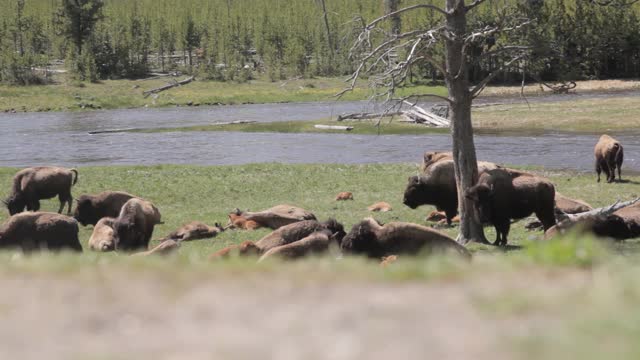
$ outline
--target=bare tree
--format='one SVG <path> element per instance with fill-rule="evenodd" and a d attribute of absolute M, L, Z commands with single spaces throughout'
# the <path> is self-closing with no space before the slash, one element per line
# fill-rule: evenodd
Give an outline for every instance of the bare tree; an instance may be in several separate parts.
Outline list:
<path fill-rule="evenodd" d="M 486 1 L 476 0 L 467 5 L 464 0 L 445 0 L 445 9 L 432 4 L 417 4 L 405 7 L 384 15 L 370 22 L 361 29 L 360 34 L 352 49 L 352 56 L 358 56 L 357 68 L 350 78 L 350 87 L 344 91 L 352 90 L 363 73 L 373 74 L 371 80 L 377 89 L 385 89 L 377 94 L 376 99 L 390 102 L 389 111 L 405 100 L 429 97 L 440 99 L 450 106 L 449 116 L 453 146 L 454 165 L 461 219 L 458 241 L 463 244 L 470 241 L 487 242 L 481 225 L 475 219 L 471 202 L 464 197 L 464 192 L 476 183 L 478 176 L 476 155 L 471 118 L 471 103 L 494 78 L 506 68 L 516 65 L 527 56 L 528 47 L 521 45 L 505 45 L 494 42 L 503 34 L 520 30 L 531 22 L 527 19 L 508 9 L 498 16 L 492 25 L 484 25 L 470 32 L 467 26 L 467 14 Z M 443 75 L 448 91 L 447 97 L 431 94 L 415 94 L 399 99 L 395 95 L 396 88 L 405 82 L 412 66 L 427 61 Z M 428 29 L 412 29 L 394 34 L 387 33 L 380 24 L 404 14 L 417 11 L 433 11 L 440 15 L 440 23 Z M 500 67 L 472 86 L 468 79 L 468 68 L 471 63 L 499 54 L 508 58 Z M 469 49 L 490 39 L 492 49 L 472 58 Z M 405 54 L 396 63 L 389 63 L 389 54 L 396 52 Z M 445 49 L 438 52 L 438 46 Z"/>

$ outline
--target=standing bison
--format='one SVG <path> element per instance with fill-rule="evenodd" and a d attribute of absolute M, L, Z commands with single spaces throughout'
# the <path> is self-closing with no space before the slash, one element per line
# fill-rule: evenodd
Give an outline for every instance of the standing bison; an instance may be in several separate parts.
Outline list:
<path fill-rule="evenodd" d="M 52 251 L 63 250 L 71 250 L 81 252 L 82 248 L 78 238 L 78 224 L 76 220 L 70 217 L 54 213 L 42 212 L 27 212 L 11 216 L 8 220 L 0 229 L 0 248 L 18 248 L 27 253 L 43 249 Z"/>
<path fill-rule="evenodd" d="M 123 206 L 118 216 L 113 223 L 115 249 L 118 250 L 130 251 L 142 249 L 147 250 L 155 225 L 160 223 L 160 214 L 157 208 L 153 204 L 148 201 L 136 198 L 133 198 L 126 202 Z"/>
<path fill-rule="evenodd" d="M 129 200 L 136 197 L 136 196 L 124 192 L 116 191 L 105 191 L 96 195 L 81 195 L 77 200 L 77 204 L 74 213 L 74 217 L 78 222 L 84 226 L 91 224 L 92 225 L 96 225 L 99 220 L 105 217 L 110 217 L 114 218 L 118 216 L 123 205 Z"/>
<path fill-rule="evenodd" d="M 72 200 L 71 187 L 77 183 L 78 177 L 78 173 L 76 169 L 69 169 L 57 167 L 33 167 L 20 170 L 14 177 L 12 191 L 8 198 L 4 202 L 12 216 L 25 210 L 25 206 L 28 211 L 37 211 L 41 208 L 39 200 L 44 199 L 49 199 L 58 196 L 60 201 L 60 205 L 58 213 L 62 213 L 65 203 L 69 204 L 67 214 L 71 213 Z"/>
<path fill-rule="evenodd" d="M 436 162 L 430 163 L 423 175 L 410 177 L 404 195 L 403 203 L 413 209 L 426 204 L 435 206 L 437 210 L 445 212 L 447 222 L 450 226 L 452 221 L 458 210 L 458 200 L 453 161 L 445 158 Z M 479 172 L 498 168 L 497 164 L 479 161 L 478 166 Z"/>
<path fill-rule="evenodd" d="M 545 231 L 555 225 L 554 201 L 555 191 L 553 184 L 546 179 L 533 175 L 524 173 L 517 176 L 503 169 L 496 169 L 482 173 L 476 185 L 466 191 L 465 196 L 473 201 L 475 212 L 479 222 L 493 224 L 497 234 L 495 245 L 506 245 L 510 226 L 510 219 L 521 219 L 534 213 L 542 223 Z"/>
<path fill-rule="evenodd" d="M 595 159 L 595 170 L 597 174 L 597 181 L 600 182 L 600 175 L 603 170 L 607 178 L 607 182 L 610 183 L 615 180 L 615 170 L 618 169 L 618 177 L 621 181 L 621 168 L 624 157 L 622 145 L 615 139 L 605 134 L 601 136 L 594 149 Z"/>

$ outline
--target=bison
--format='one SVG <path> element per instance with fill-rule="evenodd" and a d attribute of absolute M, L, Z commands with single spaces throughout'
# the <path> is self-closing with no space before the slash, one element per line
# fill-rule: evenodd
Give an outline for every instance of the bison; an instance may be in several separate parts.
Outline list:
<path fill-rule="evenodd" d="M 590 233 L 599 237 L 611 238 L 617 240 L 623 240 L 632 237 L 631 233 L 627 224 L 623 218 L 615 214 L 611 214 L 606 216 L 598 215 L 587 217 L 575 222 L 570 222 L 558 223 L 545 231 L 544 239 L 549 240 L 554 238 L 560 234 L 564 234 L 571 230 L 577 229 L 580 233 Z"/>
<path fill-rule="evenodd" d="M 387 212 L 392 211 L 392 206 L 389 204 L 385 202 L 377 202 L 366 208 L 368 211 L 375 212 Z"/>
<path fill-rule="evenodd" d="M 97 222 L 94 227 L 88 243 L 90 250 L 106 252 L 115 250 L 115 244 L 114 225 L 115 219 L 111 217 L 104 217 Z"/>
<path fill-rule="evenodd" d="M 316 220 L 315 215 L 301 208 L 286 204 L 282 204 L 259 212 L 243 212 L 238 209 L 229 214 L 229 222 L 226 228 L 233 228 L 254 229 L 260 227 L 267 227 L 272 229 L 276 229 L 289 224 L 305 220 Z"/>
<path fill-rule="evenodd" d="M 323 229 L 322 230 L 314 232 L 303 238 L 294 242 L 272 248 L 267 251 L 260 257 L 258 261 L 262 261 L 268 258 L 276 257 L 289 260 L 296 259 L 309 255 L 320 254 L 328 251 L 330 244 L 334 237 L 331 230 Z"/>
<path fill-rule="evenodd" d="M 254 244 L 264 252 L 276 247 L 288 244 L 306 237 L 317 231 L 327 230 L 330 231 L 334 239 L 339 243 L 345 235 L 343 225 L 338 222 L 334 219 L 329 219 L 324 222 L 319 222 L 315 220 L 306 220 L 284 226 L 263 237 Z"/>
<path fill-rule="evenodd" d="M 586 212 L 594 209 L 592 206 L 581 200 L 572 199 L 567 197 L 556 191 L 555 196 L 555 209 L 566 214 L 576 214 Z"/>
<path fill-rule="evenodd" d="M 430 166 L 435 163 L 445 160 L 449 160 L 453 161 L 453 156 L 451 152 L 428 151 L 424 153 L 423 158 L 423 162 L 421 168 L 423 173 L 427 172 Z"/>
<path fill-rule="evenodd" d="M 341 192 L 336 196 L 335 200 L 338 201 L 350 200 L 354 200 L 353 195 L 351 192 Z"/>
<path fill-rule="evenodd" d="M 118 216 L 123 205 L 129 200 L 137 197 L 126 192 L 114 191 L 105 191 L 95 195 L 81 195 L 76 201 L 77 203 L 74 212 L 74 217 L 78 222 L 84 226 L 91 224 L 94 225 L 101 219 L 105 217 L 112 217 L 114 218 Z"/>
<path fill-rule="evenodd" d="M 453 161 L 444 159 L 430 165 L 427 172 L 423 175 L 410 177 L 404 195 L 403 203 L 413 209 L 425 204 L 434 205 L 438 211 L 444 211 L 446 215 L 447 224 L 451 225 L 453 217 L 457 214 L 458 208 L 458 198 L 454 172 Z M 478 168 L 479 172 L 499 168 L 497 165 L 489 162 L 478 162 Z"/>
<path fill-rule="evenodd" d="M 423 251 L 433 252 L 452 251 L 466 258 L 472 257 L 467 249 L 448 236 L 438 231 L 428 227 L 410 223 L 398 222 L 393 222 L 383 225 L 372 218 L 367 218 L 352 227 L 351 231 L 342 239 L 341 248 L 344 253 L 362 254 L 372 258 L 380 258 L 391 255 L 404 254 L 415 255 Z"/>
<path fill-rule="evenodd" d="M 173 240 L 177 242 L 187 241 L 210 238 L 216 237 L 221 232 L 225 230 L 216 222 L 213 227 L 197 221 L 193 221 L 172 232 L 167 236 L 159 240 L 162 242 L 170 240 Z"/>
<path fill-rule="evenodd" d="M 131 256 L 141 256 L 162 255 L 168 255 L 175 252 L 180 246 L 179 242 L 172 240 L 168 240 L 161 243 L 152 249 L 132 254 Z"/>
<path fill-rule="evenodd" d="M 4 202 L 11 216 L 24 211 L 25 208 L 30 211 L 37 211 L 41 208 L 39 200 L 44 199 L 49 199 L 58 196 L 60 203 L 58 213 L 62 213 L 65 203 L 69 204 L 67 213 L 70 215 L 73 198 L 71 194 L 71 187 L 77 183 L 78 177 L 78 171 L 75 169 L 69 169 L 57 167 L 34 167 L 21 170 L 14 176 L 12 190 L 9 196 Z"/>
<path fill-rule="evenodd" d="M 262 254 L 262 250 L 256 246 L 253 242 L 249 241 L 245 241 L 239 244 L 229 246 L 219 250 L 209 256 L 210 261 L 211 260 L 227 258 L 233 255 L 248 256 L 257 256 Z"/>
<path fill-rule="evenodd" d="M 608 135 L 605 134 L 601 136 L 594 149 L 595 161 L 595 170 L 597 174 L 597 182 L 600 182 L 600 175 L 603 170 L 607 178 L 607 182 L 610 183 L 615 180 L 615 171 L 617 167 L 619 180 L 622 180 L 621 175 L 621 168 L 624 156 L 622 145 L 616 140 Z"/>
<path fill-rule="evenodd" d="M 510 226 L 510 219 L 521 219 L 534 213 L 542 223 L 545 231 L 555 224 L 554 200 L 555 190 L 553 184 L 546 179 L 533 175 L 527 174 L 514 177 L 507 171 L 503 169 L 494 169 L 481 174 L 476 185 L 466 191 L 465 196 L 473 202 L 476 215 L 480 223 L 492 223 L 496 230 L 496 238 L 495 245 L 506 245 Z"/>
<path fill-rule="evenodd" d="M 0 229 L 0 248 L 18 248 L 27 253 L 44 249 L 52 251 L 67 250 L 82 252 L 82 247 L 78 238 L 79 227 L 77 221 L 70 217 L 54 213 L 44 212 L 26 212 L 14 215 L 7 220 Z"/>
<path fill-rule="evenodd" d="M 113 224 L 115 249 L 118 250 L 130 251 L 142 249 L 147 250 L 155 225 L 159 223 L 161 217 L 157 208 L 151 203 L 145 200 L 134 198 L 126 202 Z"/>

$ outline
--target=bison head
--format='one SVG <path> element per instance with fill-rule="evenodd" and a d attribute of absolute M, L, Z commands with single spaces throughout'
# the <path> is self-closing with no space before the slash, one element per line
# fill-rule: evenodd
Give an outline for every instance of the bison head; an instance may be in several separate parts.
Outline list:
<path fill-rule="evenodd" d="M 15 194 L 3 201 L 7 208 L 10 214 L 10 215 L 14 215 L 23 211 L 26 206 L 26 202 L 23 198 L 22 196 Z"/>
<path fill-rule="evenodd" d="M 94 209 L 90 200 L 92 199 L 81 197 L 77 200 L 77 204 L 73 216 L 78 222 L 84 226 L 90 224 L 95 225 L 98 221 L 94 213 Z"/>
<path fill-rule="evenodd" d="M 329 218 L 328 220 L 323 223 L 326 229 L 328 229 L 331 233 L 331 238 L 336 240 L 336 242 L 340 245 L 342 241 L 346 234 L 343 225 L 336 220 L 332 218 Z"/>
<path fill-rule="evenodd" d="M 492 215 L 491 207 L 492 199 L 494 194 L 493 187 L 486 184 L 478 184 L 468 189 L 465 193 L 465 197 L 473 202 L 474 212 L 477 221 L 481 223 L 489 223 Z"/>
<path fill-rule="evenodd" d="M 369 257 L 376 258 L 384 255 L 384 251 L 378 242 L 375 230 L 370 220 L 364 220 L 353 226 L 350 232 L 342 239 L 341 246 L 342 251 L 346 253 L 360 254 L 364 254 Z"/>
<path fill-rule="evenodd" d="M 422 178 L 418 176 L 413 176 L 408 179 L 408 184 L 405 190 L 404 194 L 403 203 L 412 209 L 416 209 L 418 206 L 426 204 L 431 201 L 431 195 L 430 193 L 432 189 L 430 189 L 428 184 L 422 180 Z"/>
<path fill-rule="evenodd" d="M 597 235 L 597 236 L 608 237 L 618 240 L 622 240 L 627 239 L 633 237 L 632 233 L 622 217 L 612 214 L 605 217 L 600 217 L 593 220 L 593 224 L 591 225 L 593 233 Z"/>

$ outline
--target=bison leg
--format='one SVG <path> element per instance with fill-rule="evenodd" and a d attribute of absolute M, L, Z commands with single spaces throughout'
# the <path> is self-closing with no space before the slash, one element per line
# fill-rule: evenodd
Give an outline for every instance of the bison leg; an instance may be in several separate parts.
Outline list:
<path fill-rule="evenodd" d="M 452 225 L 452 219 L 456 216 L 457 212 L 457 209 L 453 209 L 453 210 L 450 209 L 445 211 L 447 225 L 450 226 Z"/>
<path fill-rule="evenodd" d="M 601 179 L 600 178 L 602 169 L 601 168 L 600 163 L 598 159 L 596 159 L 595 166 L 595 170 L 597 174 L 597 182 L 600 182 Z"/>
<path fill-rule="evenodd" d="M 496 230 L 496 241 L 493 245 L 502 246 L 506 246 L 507 244 L 507 238 L 510 228 L 510 222 L 508 218 L 507 220 L 503 222 L 495 223 L 494 226 Z"/>

